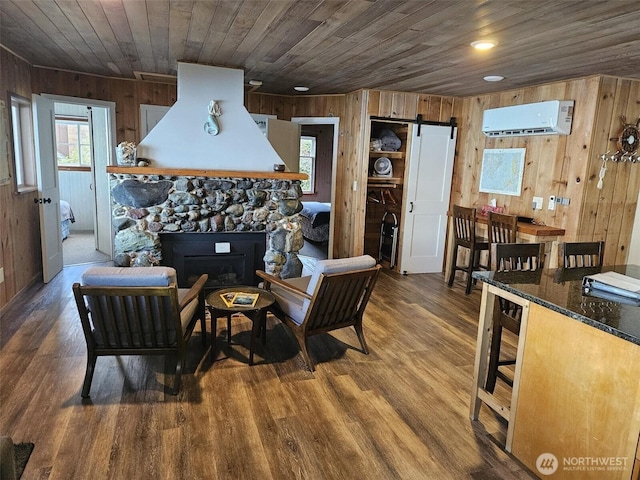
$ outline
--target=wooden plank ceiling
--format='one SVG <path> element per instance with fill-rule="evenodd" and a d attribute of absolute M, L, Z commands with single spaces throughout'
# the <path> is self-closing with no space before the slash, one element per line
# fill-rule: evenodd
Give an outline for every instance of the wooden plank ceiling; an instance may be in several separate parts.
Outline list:
<path fill-rule="evenodd" d="M 594 74 L 640 78 L 640 7 L 637 1 L 549 0 L 146 0 L 0 0 L 0 44 L 34 65 L 116 77 L 133 78 L 136 71 L 175 76 L 177 61 L 243 68 L 246 80 L 262 80 L 261 93 L 293 94 L 294 85 L 309 85 L 311 94 L 347 93 L 363 87 L 446 95 L 467 96 Z M 472 41 L 488 37 L 500 43 L 490 52 L 478 53 L 469 46 Z M 485 75 L 502 75 L 506 80 L 495 84 L 482 80 Z"/>

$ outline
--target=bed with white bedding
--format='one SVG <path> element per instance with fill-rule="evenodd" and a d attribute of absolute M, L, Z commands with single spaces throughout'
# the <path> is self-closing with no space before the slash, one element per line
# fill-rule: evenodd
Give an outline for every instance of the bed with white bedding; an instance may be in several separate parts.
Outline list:
<path fill-rule="evenodd" d="M 62 237 L 63 242 L 69 235 L 69 227 L 70 223 L 74 223 L 75 221 L 74 215 L 70 205 L 66 200 L 60 200 L 61 227 Z"/>
<path fill-rule="evenodd" d="M 329 231 L 331 208 L 331 203 L 319 202 L 312 202 L 302 201 L 303 207 L 299 214 L 302 232 L 305 239 L 317 242 L 327 242 L 329 239 Z"/>

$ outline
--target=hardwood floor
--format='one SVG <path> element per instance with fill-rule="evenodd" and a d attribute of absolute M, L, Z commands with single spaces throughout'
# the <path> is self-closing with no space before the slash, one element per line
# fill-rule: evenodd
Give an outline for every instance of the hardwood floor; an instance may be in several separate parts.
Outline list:
<path fill-rule="evenodd" d="M 98 358 L 90 399 L 82 401 L 80 391 L 85 369 L 86 349 L 71 290 L 72 284 L 87 266 L 67 267 L 48 286 L 36 285 L 3 310 L 0 320 L 0 433 L 13 436 L 14 441 L 36 443 L 22 479 L 424 479 L 528 479 L 536 478 L 501 448 L 506 430 L 504 423 L 483 406 L 479 422 L 472 423 L 468 417 L 480 293 L 479 285 L 466 297 L 461 275 L 450 290 L 440 274 L 401 276 L 384 270 L 367 309 L 364 328 L 371 355 L 364 355 L 349 345 L 359 345 L 352 329 L 312 338 L 309 346 L 318 363 L 315 373 L 304 370 L 295 340 L 276 319 L 269 318 L 267 344 L 256 349 L 256 365 L 248 367 L 249 321 L 242 317 L 233 318 L 232 345 L 226 343 L 226 321 L 219 320 L 216 338 L 217 358 L 214 364 L 198 338 L 191 338 L 191 352 L 178 397 L 165 392 L 173 383 L 170 367 L 159 357 Z"/>

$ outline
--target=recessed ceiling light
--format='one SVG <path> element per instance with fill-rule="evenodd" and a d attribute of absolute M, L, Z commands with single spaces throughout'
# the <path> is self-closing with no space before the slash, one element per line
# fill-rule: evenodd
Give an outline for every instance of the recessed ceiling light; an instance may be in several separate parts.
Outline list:
<path fill-rule="evenodd" d="M 473 47 L 478 50 L 488 50 L 494 47 L 498 44 L 496 41 L 490 40 L 478 40 L 480 41 L 475 41 L 470 44 Z"/>
<path fill-rule="evenodd" d="M 260 80 L 250 80 L 249 83 L 249 85 L 254 86 L 261 86 L 263 82 Z"/>
<path fill-rule="evenodd" d="M 505 78 L 503 76 L 497 75 L 489 75 L 484 77 L 484 80 L 490 82 L 496 82 L 501 81 Z"/>
<path fill-rule="evenodd" d="M 309 87 L 303 86 L 295 86 L 294 89 L 295 90 L 299 92 L 304 92 L 309 91 Z"/>

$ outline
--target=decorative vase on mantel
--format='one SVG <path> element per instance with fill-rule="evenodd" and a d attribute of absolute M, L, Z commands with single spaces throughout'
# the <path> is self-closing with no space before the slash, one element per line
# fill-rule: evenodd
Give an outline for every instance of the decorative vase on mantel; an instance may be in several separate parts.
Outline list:
<path fill-rule="evenodd" d="M 136 147 L 134 143 L 125 141 L 119 144 L 116 148 L 116 158 L 118 166 L 135 166 L 137 158 L 136 153 Z"/>

